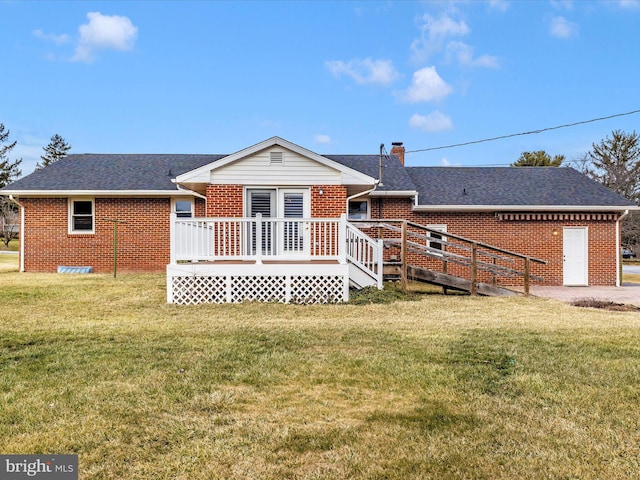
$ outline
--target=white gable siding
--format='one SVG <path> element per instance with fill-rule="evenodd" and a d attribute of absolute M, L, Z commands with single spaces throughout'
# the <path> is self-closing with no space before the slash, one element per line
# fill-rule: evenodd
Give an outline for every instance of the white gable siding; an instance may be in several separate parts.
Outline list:
<path fill-rule="evenodd" d="M 342 183 L 342 175 L 339 171 L 279 146 L 274 146 L 214 170 L 210 172 L 210 184 L 272 185 L 311 185 L 316 184 L 329 185 Z M 284 152 L 282 163 L 271 163 L 271 152 Z"/>

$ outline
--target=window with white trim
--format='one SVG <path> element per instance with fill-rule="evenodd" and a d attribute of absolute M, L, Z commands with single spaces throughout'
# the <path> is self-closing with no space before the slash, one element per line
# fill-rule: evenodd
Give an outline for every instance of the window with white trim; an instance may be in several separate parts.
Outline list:
<path fill-rule="evenodd" d="M 350 200 L 348 207 L 348 219 L 352 219 L 356 220 L 369 218 L 369 200 Z"/>
<path fill-rule="evenodd" d="M 433 250 L 438 250 L 442 251 L 446 250 L 445 245 L 441 242 L 446 242 L 446 236 L 438 233 L 432 232 L 428 232 L 427 239 L 427 246 Z M 435 230 L 446 233 L 447 229 L 447 226 L 443 224 L 436 225 L 427 225 L 428 228 Z M 432 251 L 431 253 L 438 255 L 438 253 Z"/>
<path fill-rule="evenodd" d="M 93 234 L 94 230 L 95 220 L 94 203 L 93 199 L 69 199 L 68 205 L 69 211 L 68 219 L 69 217 L 69 233 L 80 234 Z"/>
<path fill-rule="evenodd" d="M 180 200 L 176 199 L 173 203 L 174 203 L 174 211 L 178 218 L 189 218 L 193 217 L 193 201 L 189 199 L 187 200 L 180 199 Z"/>

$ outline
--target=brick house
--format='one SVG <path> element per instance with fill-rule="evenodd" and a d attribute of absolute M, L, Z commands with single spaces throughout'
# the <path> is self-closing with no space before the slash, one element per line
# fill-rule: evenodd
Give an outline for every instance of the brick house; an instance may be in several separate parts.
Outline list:
<path fill-rule="evenodd" d="M 456 248 L 446 240 L 458 236 L 542 260 L 533 273 L 549 285 L 618 285 L 620 220 L 628 211 L 639 207 L 570 168 L 405 167 L 403 144 L 395 144 L 390 155 L 320 155 L 276 136 L 230 155 L 154 155 L 76 154 L 23 178 L 0 190 L 0 194 L 10 195 L 20 207 L 21 238 L 20 269 L 25 272 L 55 272 L 59 266 L 90 266 L 95 273 L 109 273 L 113 265 L 113 220 L 119 220 L 118 270 L 128 272 L 168 272 L 168 301 L 178 302 L 264 300 L 300 301 L 321 297 L 320 301 L 339 301 L 347 298 L 349 282 L 359 285 L 382 285 L 382 261 L 397 258 L 397 234 L 380 235 L 379 219 L 403 219 L 428 228 L 422 243 L 429 255 L 409 254 L 409 261 L 426 268 L 440 262 L 438 255 Z"/>

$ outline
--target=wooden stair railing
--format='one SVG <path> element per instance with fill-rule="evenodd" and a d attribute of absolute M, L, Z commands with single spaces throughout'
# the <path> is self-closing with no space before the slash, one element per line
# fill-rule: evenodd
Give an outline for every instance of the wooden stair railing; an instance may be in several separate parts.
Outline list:
<path fill-rule="evenodd" d="M 531 274 L 532 263 L 546 264 L 546 261 L 440 230 L 424 226 L 410 221 L 398 219 L 381 219 L 377 220 L 350 220 L 361 229 L 374 229 L 378 237 L 382 239 L 386 248 L 394 246 L 400 249 L 399 269 L 402 287 L 406 288 L 410 270 L 418 280 L 453 288 L 468 291 L 473 295 L 478 294 L 479 276 L 482 271 L 491 275 L 491 284 L 495 289 L 482 287 L 484 292 L 498 291 L 510 288 L 498 285 L 498 278 L 522 278 L 525 297 L 530 293 L 531 280 L 544 281 L 542 277 Z M 419 270 L 436 272 L 436 269 L 411 265 L 407 258 L 409 253 L 441 261 L 442 267 L 441 275 L 420 274 Z M 468 269 L 468 277 L 458 276 L 464 281 L 456 281 L 450 273 L 449 264 L 461 266 Z M 448 281 L 452 285 L 445 285 Z"/>

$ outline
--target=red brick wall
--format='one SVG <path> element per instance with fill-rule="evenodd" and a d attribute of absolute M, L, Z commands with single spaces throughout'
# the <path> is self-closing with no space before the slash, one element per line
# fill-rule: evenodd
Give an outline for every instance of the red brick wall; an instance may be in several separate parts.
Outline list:
<path fill-rule="evenodd" d="M 330 218 L 339 217 L 342 213 L 346 213 L 346 202 L 347 196 L 346 191 L 346 187 L 341 185 L 316 185 L 311 188 L 311 214 L 312 218 Z M 319 194 L 322 189 L 322 195 Z"/>
<path fill-rule="evenodd" d="M 113 271 L 113 223 L 102 220 L 108 218 L 123 220 L 127 223 L 118 225 L 118 271 L 129 272 L 163 271 L 169 262 L 170 246 L 170 198 L 138 199 L 95 199 L 95 234 L 68 234 L 68 203 L 66 198 L 48 198 L 46 199 L 20 199 L 25 206 L 24 259 L 25 272 L 56 272 L 58 266 L 92 266 L 95 273 L 108 273 Z"/>
<path fill-rule="evenodd" d="M 383 199 L 381 204 L 376 198 L 371 201 L 373 218 L 403 218 L 424 225 L 447 225 L 447 232 L 512 251 L 548 261 L 546 265 L 533 265 L 532 273 L 543 276 L 545 285 L 563 285 L 563 227 L 580 226 L 588 227 L 588 269 L 590 285 L 615 285 L 617 276 L 616 265 L 616 234 L 615 221 L 542 221 L 538 220 L 526 221 L 516 221 L 498 220 L 493 213 L 419 213 L 411 211 L 411 205 L 409 199 Z M 558 235 L 552 234 L 555 229 Z"/>
<path fill-rule="evenodd" d="M 208 185 L 206 190 L 207 204 L 206 217 L 244 217 L 243 204 L 243 185 Z"/>
<path fill-rule="evenodd" d="M 244 217 L 243 200 L 243 185 L 209 185 L 206 192 L 207 200 L 207 217 Z M 314 218 L 328 218 L 339 217 L 346 209 L 346 187 L 341 185 L 316 185 L 311 187 L 311 216 Z M 322 195 L 319 194 L 322 189 Z"/>

